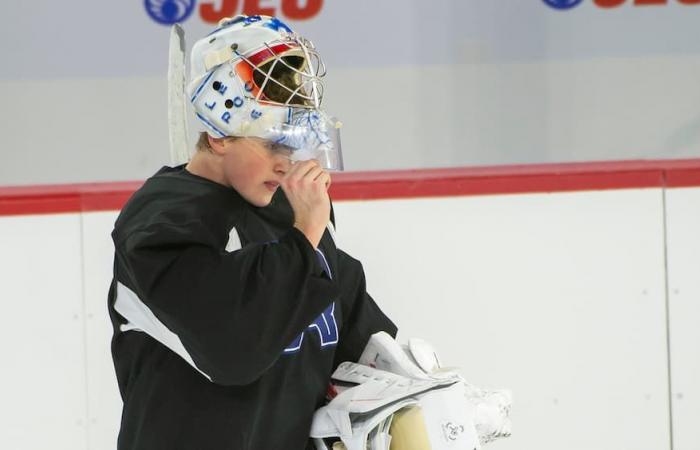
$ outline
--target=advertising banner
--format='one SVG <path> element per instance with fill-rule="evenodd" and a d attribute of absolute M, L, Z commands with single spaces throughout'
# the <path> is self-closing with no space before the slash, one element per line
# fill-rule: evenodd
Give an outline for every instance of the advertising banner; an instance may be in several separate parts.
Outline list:
<path fill-rule="evenodd" d="M 183 23 L 189 44 L 213 30 L 222 18 L 242 14 L 274 15 L 316 43 L 330 67 L 370 68 L 391 65 L 459 64 L 478 62 L 511 62 L 583 59 L 601 57 L 633 57 L 660 54 L 700 54 L 700 0 L 531 0 L 514 2 L 510 0 L 387 0 L 378 2 L 370 0 L 345 1 L 331 0 L 145 0 L 116 2 L 105 0 L 74 0 L 70 2 L 12 0 L 4 9 L 0 22 L 0 51 L 5 57 L 0 69 L 0 79 L 41 79 L 95 76 L 135 76 L 161 74 L 165 66 L 169 24 Z"/>

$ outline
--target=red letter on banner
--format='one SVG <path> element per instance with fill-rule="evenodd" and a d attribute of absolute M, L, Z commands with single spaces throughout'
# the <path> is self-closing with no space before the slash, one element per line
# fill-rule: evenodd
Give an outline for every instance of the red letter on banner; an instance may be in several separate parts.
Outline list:
<path fill-rule="evenodd" d="M 203 21 L 210 23 L 218 24 L 221 19 L 234 16 L 238 6 L 238 0 L 221 0 L 221 10 L 216 10 L 213 5 L 214 1 L 208 3 L 202 2 L 200 5 L 200 15 Z"/>
<path fill-rule="evenodd" d="M 286 18 L 294 20 L 300 20 L 309 19 L 318 14 L 322 7 L 323 0 L 306 0 L 306 4 L 304 8 L 299 6 L 300 0 L 282 0 L 281 8 L 283 13 Z"/>
<path fill-rule="evenodd" d="M 656 5 L 667 4 L 667 0 L 635 0 L 634 4 L 637 5 Z"/>
<path fill-rule="evenodd" d="M 623 4 L 627 0 L 594 0 L 594 3 L 598 6 L 604 8 L 610 8 L 617 7 Z"/>
<path fill-rule="evenodd" d="M 244 0 L 243 10 L 243 14 L 248 15 L 258 15 L 275 16 L 275 8 L 265 8 L 260 6 L 260 0 Z"/>
<path fill-rule="evenodd" d="M 678 0 L 679 3 L 687 5 L 696 5 L 700 4 L 700 0 Z"/>

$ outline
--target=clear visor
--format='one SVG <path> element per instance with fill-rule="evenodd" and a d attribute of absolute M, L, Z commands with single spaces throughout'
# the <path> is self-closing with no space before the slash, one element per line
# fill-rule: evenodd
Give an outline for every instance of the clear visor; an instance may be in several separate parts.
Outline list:
<path fill-rule="evenodd" d="M 295 161 L 302 161 L 316 159 L 324 169 L 336 171 L 344 170 L 341 147 L 340 134 L 341 123 L 337 119 L 326 116 L 322 111 L 302 109 L 294 111 L 290 116 L 288 123 L 276 124 L 270 127 L 260 136 L 273 142 L 290 152 L 290 160 Z"/>

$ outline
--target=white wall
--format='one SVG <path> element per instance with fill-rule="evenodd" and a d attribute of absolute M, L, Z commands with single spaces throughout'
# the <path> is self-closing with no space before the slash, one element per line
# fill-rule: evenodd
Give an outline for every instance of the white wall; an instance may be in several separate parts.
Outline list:
<path fill-rule="evenodd" d="M 82 281 L 85 274 L 81 253 L 82 240 L 80 214 L 71 215 L 16 217 L 0 217 L 0 271 L 3 280 L 0 289 L 3 317 L 0 329 L 0 352 L 3 356 L 0 386 L 0 448 L 16 450 L 33 450 L 51 448 L 70 450 L 87 450 L 86 432 L 87 418 L 85 407 L 87 402 L 85 341 L 92 338 L 85 334 L 85 308 Z"/>
<path fill-rule="evenodd" d="M 700 239 L 698 235 L 700 228 L 700 189 L 685 188 L 669 190 L 666 195 L 667 212 L 669 308 L 670 330 L 670 358 L 672 379 L 671 392 L 674 445 L 674 450 L 694 450 L 700 447 L 700 428 L 697 423 L 700 416 L 700 319 Z"/>
<path fill-rule="evenodd" d="M 670 352 L 675 450 L 692 450 L 700 446 L 696 423 L 700 406 L 700 365 L 697 333 L 700 254 L 698 239 L 700 188 L 684 189 L 640 189 L 611 191 L 346 202 L 336 203 L 339 245 L 364 262 L 370 292 L 400 327 L 399 340 L 418 335 L 435 343 L 445 364 L 460 366 L 466 378 L 480 386 L 507 387 L 514 391 L 513 437 L 491 445 L 495 449 L 671 449 L 667 331 L 671 337 Z M 6 317 L 0 332 L 0 348 L 6 360 L 0 379 L 0 448 L 114 450 L 121 406 L 109 351 L 110 328 L 105 301 L 111 273 L 112 249 L 109 237 L 117 212 L 60 215 L 0 217 L 0 269 L 5 276 L 0 291 Z M 666 282 L 670 290 L 670 325 L 667 329 Z"/>
<path fill-rule="evenodd" d="M 382 300 L 400 327 L 400 337 L 423 336 L 435 343 L 446 363 L 461 366 L 466 377 L 477 385 L 505 386 L 514 390 L 514 437 L 494 448 L 586 449 L 603 448 L 647 450 L 669 448 L 665 321 L 663 210 L 661 189 L 538 195 L 515 195 L 341 204 L 338 208 L 339 236 L 345 236 L 349 250 L 362 256 L 369 274 L 369 290 Z"/>
<path fill-rule="evenodd" d="M 700 57 L 658 57 L 583 61 L 495 63 L 480 61 L 464 64 L 387 67 L 340 68 L 328 74 L 326 106 L 345 123 L 341 134 L 347 170 L 364 170 L 648 158 L 700 157 L 700 92 L 695 89 L 700 73 Z M 146 77 L 0 81 L 0 95 L 6 103 L 0 110 L 0 145 L 9 155 L 0 168 L 0 185 L 145 179 L 169 161 L 164 75 Z M 41 122 L 37 121 L 36 104 L 41 104 Z"/>

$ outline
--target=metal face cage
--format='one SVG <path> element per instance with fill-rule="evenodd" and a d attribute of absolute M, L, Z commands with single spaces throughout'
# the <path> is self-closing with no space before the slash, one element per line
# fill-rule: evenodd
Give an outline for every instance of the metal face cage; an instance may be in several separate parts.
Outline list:
<path fill-rule="evenodd" d="M 292 33 L 283 40 L 267 43 L 261 48 L 245 55 L 240 53 L 235 46 L 231 49 L 238 58 L 232 61 L 234 69 L 245 84 L 245 90 L 258 102 L 276 105 L 315 109 L 320 108 L 323 96 L 323 83 L 321 79 L 326 73 L 326 67 L 311 41 Z"/>

